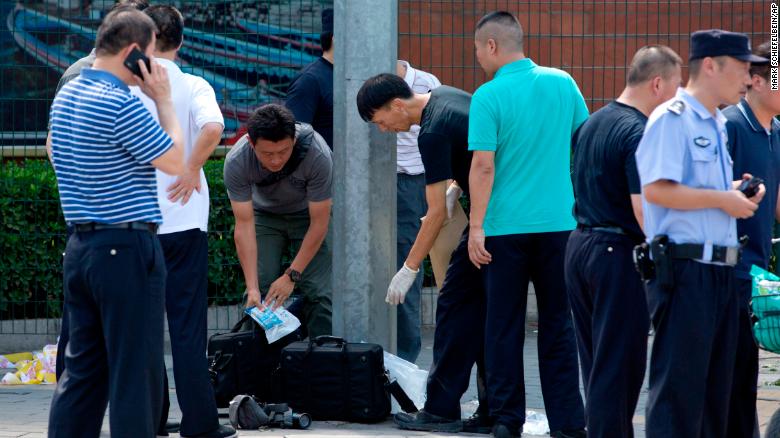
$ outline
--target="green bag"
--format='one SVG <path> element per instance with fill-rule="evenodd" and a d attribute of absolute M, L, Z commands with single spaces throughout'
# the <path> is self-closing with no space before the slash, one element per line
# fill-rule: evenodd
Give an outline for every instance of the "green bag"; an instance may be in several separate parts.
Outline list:
<path fill-rule="evenodd" d="M 761 348 L 776 353 L 780 354 L 780 291 L 776 282 L 780 281 L 780 277 L 757 266 L 753 265 L 750 272 L 753 282 L 751 306 L 755 322 L 753 326 L 754 337 Z"/>

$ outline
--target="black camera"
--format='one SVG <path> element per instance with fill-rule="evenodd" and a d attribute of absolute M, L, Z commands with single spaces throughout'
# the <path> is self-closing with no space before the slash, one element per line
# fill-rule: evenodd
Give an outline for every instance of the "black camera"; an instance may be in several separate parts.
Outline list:
<path fill-rule="evenodd" d="M 274 427 L 290 429 L 306 429 L 311 425 L 312 421 L 310 415 L 305 413 L 295 413 L 290 409 L 286 403 L 281 403 L 277 404 L 266 404 L 263 409 L 270 419 L 267 426 L 272 428 Z"/>
<path fill-rule="evenodd" d="M 757 194 L 759 189 L 759 186 L 765 182 L 762 179 L 757 177 L 752 177 L 748 179 L 743 179 L 737 189 L 743 193 L 747 198 L 751 198 Z"/>

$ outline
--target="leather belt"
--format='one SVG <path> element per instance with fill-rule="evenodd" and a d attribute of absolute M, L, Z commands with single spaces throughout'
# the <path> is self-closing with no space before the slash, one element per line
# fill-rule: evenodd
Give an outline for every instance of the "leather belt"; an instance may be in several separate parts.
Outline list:
<path fill-rule="evenodd" d="M 712 245 L 711 257 L 709 259 L 705 257 L 705 252 L 706 246 L 702 244 L 674 244 L 670 246 L 671 256 L 676 259 L 690 259 L 721 263 L 732 266 L 734 266 L 739 262 L 741 254 L 741 249 L 739 246 L 731 247 Z"/>
<path fill-rule="evenodd" d="M 89 223 L 71 224 L 76 232 L 86 232 L 104 230 L 128 230 L 147 231 L 153 234 L 156 234 L 158 228 L 158 224 L 136 221 L 134 222 L 116 223 L 112 224 L 91 222 Z"/>
<path fill-rule="evenodd" d="M 618 227 L 606 227 L 596 226 L 596 227 L 581 225 L 578 224 L 577 227 L 578 229 L 586 231 L 601 232 L 612 233 L 610 234 L 628 235 L 622 228 Z"/>

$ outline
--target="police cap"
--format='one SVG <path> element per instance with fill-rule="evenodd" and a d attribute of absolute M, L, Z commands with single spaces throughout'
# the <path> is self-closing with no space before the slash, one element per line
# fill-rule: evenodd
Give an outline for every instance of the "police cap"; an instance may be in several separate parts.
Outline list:
<path fill-rule="evenodd" d="M 754 63 L 762 63 L 769 61 L 765 58 L 751 54 L 751 50 L 749 37 L 745 34 L 716 29 L 697 31 L 691 34 L 689 61 L 706 57 L 729 56 L 739 60 Z"/>

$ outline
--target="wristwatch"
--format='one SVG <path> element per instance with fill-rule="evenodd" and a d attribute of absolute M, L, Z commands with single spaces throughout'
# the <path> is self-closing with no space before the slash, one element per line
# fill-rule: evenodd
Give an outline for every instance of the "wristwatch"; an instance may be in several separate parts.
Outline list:
<path fill-rule="evenodd" d="M 300 281 L 303 275 L 299 272 L 290 268 L 289 268 L 285 270 L 285 274 L 290 278 L 292 282 L 296 283 Z"/>

